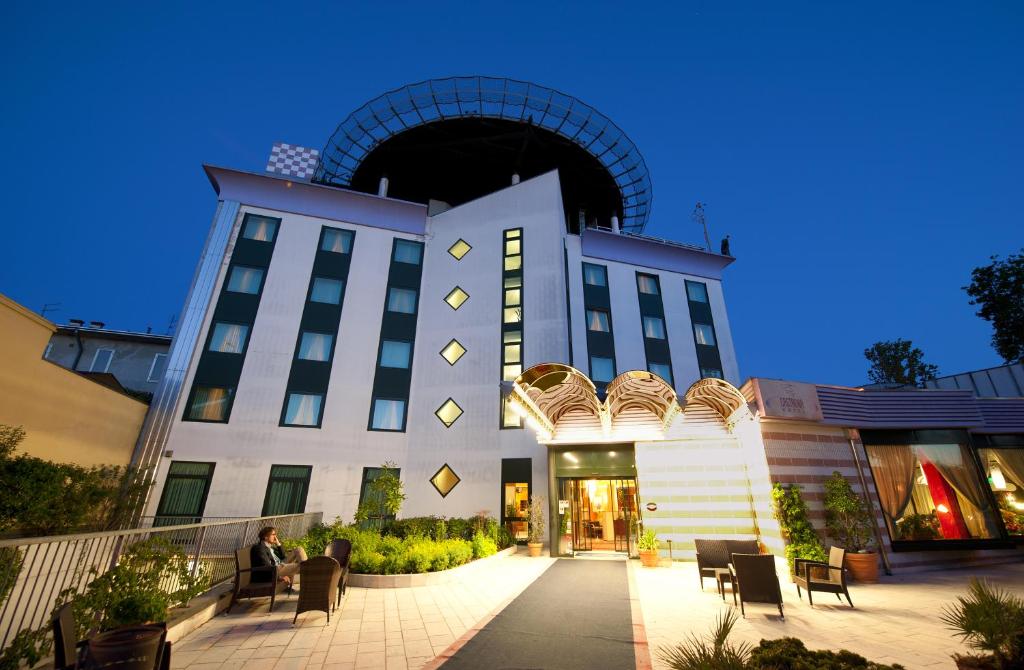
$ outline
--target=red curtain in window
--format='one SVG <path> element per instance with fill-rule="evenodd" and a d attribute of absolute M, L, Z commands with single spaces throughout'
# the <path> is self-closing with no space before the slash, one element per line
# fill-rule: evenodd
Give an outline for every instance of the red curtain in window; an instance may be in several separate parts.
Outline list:
<path fill-rule="evenodd" d="M 965 523 L 953 488 L 941 475 L 935 465 L 919 453 L 918 456 L 929 487 L 929 492 L 936 507 L 936 515 L 939 521 L 943 539 L 969 539 L 970 535 Z M 943 505 L 947 511 L 942 511 Z"/>

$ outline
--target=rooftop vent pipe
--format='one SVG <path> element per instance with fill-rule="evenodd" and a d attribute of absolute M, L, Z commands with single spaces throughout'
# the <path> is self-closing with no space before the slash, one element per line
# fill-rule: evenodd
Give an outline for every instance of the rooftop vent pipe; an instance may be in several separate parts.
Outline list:
<path fill-rule="evenodd" d="M 378 192 L 378 197 L 387 197 L 389 182 L 388 178 L 386 176 L 382 176 L 379 183 Z"/>
<path fill-rule="evenodd" d="M 76 327 L 80 327 L 84 326 L 84 320 L 78 319 L 69 319 L 69 324 L 72 326 Z"/>
<path fill-rule="evenodd" d="M 520 183 L 520 175 L 517 173 L 513 173 L 511 181 L 512 185 L 516 185 Z"/>
<path fill-rule="evenodd" d="M 618 234 L 620 233 L 620 226 L 619 219 L 617 215 L 611 215 L 611 229 L 613 233 Z"/>
<path fill-rule="evenodd" d="M 105 323 L 100 321 L 90 321 L 90 328 L 102 329 L 105 325 Z"/>

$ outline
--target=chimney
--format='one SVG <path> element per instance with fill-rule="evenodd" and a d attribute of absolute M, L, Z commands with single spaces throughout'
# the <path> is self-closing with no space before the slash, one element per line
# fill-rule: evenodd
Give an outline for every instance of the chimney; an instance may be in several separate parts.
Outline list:
<path fill-rule="evenodd" d="M 516 185 L 520 183 L 520 175 L 517 173 L 513 173 L 511 181 L 512 185 Z"/>
<path fill-rule="evenodd" d="M 69 319 L 69 325 L 79 328 L 84 326 L 84 320 L 78 319 Z"/>
<path fill-rule="evenodd" d="M 98 321 L 90 321 L 89 327 L 91 328 L 100 329 L 104 328 L 105 324 L 104 322 Z"/>
<path fill-rule="evenodd" d="M 387 197 L 389 184 L 388 176 L 382 176 L 379 183 L 378 190 L 378 197 Z"/>
<path fill-rule="evenodd" d="M 617 234 L 621 233 L 619 219 L 617 215 L 611 215 L 611 229 L 613 233 Z"/>

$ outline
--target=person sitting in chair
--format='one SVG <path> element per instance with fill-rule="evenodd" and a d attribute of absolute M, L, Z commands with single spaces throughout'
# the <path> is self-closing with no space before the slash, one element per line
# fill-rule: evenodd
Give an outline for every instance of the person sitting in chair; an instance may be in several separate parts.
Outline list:
<path fill-rule="evenodd" d="M 297 547 L 286 554 L 279 541 L 276 528 L 267 526 L 259 531 L 259 541 L 250 548 L 250 559 L 252 568 L 278 566 L 278 578 L 290 588 L 294 576 L 299 570 L 299 564 L 308 558 L 302 546 Z M 251 580 L 255 582 L 270 581 L 266 572 L 253 572 Z"/>

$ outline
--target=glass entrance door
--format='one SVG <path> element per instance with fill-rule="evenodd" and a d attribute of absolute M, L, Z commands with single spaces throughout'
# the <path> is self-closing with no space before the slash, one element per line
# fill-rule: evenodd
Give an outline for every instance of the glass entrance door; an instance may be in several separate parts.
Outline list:
<path fill-rule="evenodd" d="M 561 538 L 559 550 L 563 555 L 592 551 L 622 552 L 631 555 L 636 554 L 635 537 L 638 519 L 636 483 L 634 478 L 559 478 Z"/>

